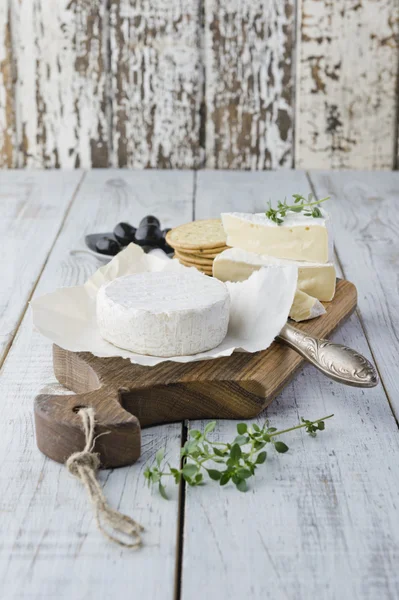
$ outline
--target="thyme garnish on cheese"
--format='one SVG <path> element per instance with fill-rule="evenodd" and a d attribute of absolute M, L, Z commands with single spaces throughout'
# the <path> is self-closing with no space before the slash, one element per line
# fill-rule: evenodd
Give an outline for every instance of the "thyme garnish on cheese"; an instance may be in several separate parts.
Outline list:
<path fill-rule="evenodd" d="M 299 194 L 293 194 L 294 204 L 288 206 L 286 198 L 284 202 L 278 201 L 276 209 L 272 208 L 270 199 L 268 205 L 268 209 L 265 213 L 269 219 L 279 225 L 283 223 L 288 211 L 299 213 L 305 211 L 303 214 L 310 217 L 317 218 L 322 216 L 319 206 L 321 203 L 327 201 L 329 196 L 317 201 L 313 201 L 313 194 L 310 193 L 307 199 L 303 196 Z"/>
<path fill-rule="evenodd" d="M 216 428 L 216 421 L 209 422 L 206 426 L 203 433 L 199 430 L 193 429 L 189 431 L 189 438 L 181 449 L 182 463 L 179 468 L 174 468 L 164 459 L 164 450 L 160 449 L 156 454 L 156 460 L 155 465 L 151 467 L 147 466 L 144 473 L 149 485 L 158 483 L 158 490 L 163 497 L 167 499 L 166 489 L 164 485 L 165 478 L 172 477 L 177 485 L 183 479 L 189 486 L 197 486 L 203 483 L 205 473 L 211 480 L 218 481 L 222 487 L 231 480 L 239 491 L 244 492 L 248 489 L 247 480 L 255 475 L 255 469 L 266 461 L 267 453 L 264 449 L 268 444 L 274 447 L 275 451 L 282 453 L 287 452 L 290 448 L 283 442 L 274 438 L 297 429 L 304 428 L 310 436 L 315 437 L 317 432 L 325 430 L 325 421 L 334 415 L 329 415 L 311 422 L 303 418 L 299 425 L 279 431 L 274 427 L 270 427 L 267 420 L 262 428 L 255 424 L 249 426 L 245 423 L 237 424 L 237 435 L 231 443 L 220 442 L 211 440 L 208 436 Z M 220 464 L 222 469 L 215 468 Z"/>

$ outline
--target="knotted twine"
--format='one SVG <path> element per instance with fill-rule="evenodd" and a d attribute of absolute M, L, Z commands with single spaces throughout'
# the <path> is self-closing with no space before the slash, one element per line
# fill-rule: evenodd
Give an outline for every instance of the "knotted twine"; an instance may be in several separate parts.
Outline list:
<path fill-rule="evenodd" d="M 95 413 L 93 408 L 81 408 L 78 413 L 82 420 L 86 443 L 82 451 L 73 453 L 66 462 L 66 466 L 69 472 L 83 483 L 88 493 L 94 509 L 97 527 L 105 537 L 121 546 L 132 548 L 136 548 L 140 546 L 142 541 L 140 533 L 144 528 L 130 517 L 119 512 L 111 508 L 107 502 L 96 476 L 100 466 L 100 462 L 98 454 L 93 452 L 95 442 L 98 436 L 94 438 L 95 422 Z M 129 542 L 124 541 L 112 533 L 112 531 L 131 537 L 133 541 Z M 105 529 L 103 523 L 110 527 L 111 533 Z"/>

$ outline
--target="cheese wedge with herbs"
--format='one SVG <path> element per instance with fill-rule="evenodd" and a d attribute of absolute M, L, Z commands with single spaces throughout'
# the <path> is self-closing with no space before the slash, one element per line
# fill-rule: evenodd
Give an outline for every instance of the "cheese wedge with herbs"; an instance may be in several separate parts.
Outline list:
<path fill-rule="evenodd" d="M 226 236 L 227 246 L 240 248 L 252 252 L 284 259 L 323 263 L 327 263 L 333 260 L 333 242 L 330 219 L 326 212 L 322 211 L 323 216 L 319 218 L 307 217 L 302 213 L 288 212 L 284 219 L 283 223 L 279 225 L 267 218 L 265 213 L 252 214 L 235 212 L 231 213 L 222 213 L 221 217 Z"/>
<path fill-rule="evenodd" d="M 335 295 L 336 277 L 335 265 L 331 262 L 327 263 L 313 263 L 301 261 L 291 261 L 253 253 L 237 248 L 231 248 L 219 254 L 215 259 L 213 263 L 213 276 L 222 281 L 232 281 L 234 282 L 246 280 L 254 271 L 258 270 L 263 266 L 276 266 L 294 264 L 298 269 L 298 281 L 297 285 L 298 289 L 322 301 L 331 301 Z"/>

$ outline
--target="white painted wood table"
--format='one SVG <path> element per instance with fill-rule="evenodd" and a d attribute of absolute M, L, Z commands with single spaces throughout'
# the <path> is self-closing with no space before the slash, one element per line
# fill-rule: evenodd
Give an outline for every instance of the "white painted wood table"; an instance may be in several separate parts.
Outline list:
<path fill-rule="evenodd" d="M 108 171 L 0 172 L 0 393 L 2 413 L 0 423 L 0 599 L 75 600 L 133 598 L 161 600 L 224 599 L 366 599 L 399 597 L 399 310 L 399 173 L 359 172 L 236 172 Z M 306 367 L 272 404 L 266 414 L 277 426 L 288 427 L 301 417 L 316 418 L 335 412 L 324 433 L 313 440 L 300 431 L 287 437 L 290 453 L 270 456 L 246 494 L 211 483 L 199 488 L 172 489 L 169 502 L 144 485 L 143 468 L 161 446 L 172 463 L 177 461 L 187 428 L 180 423 L 144 430 L 142 459 L 132 467 L 102 472 L 100 477 L 110 503 L 145 525 L 144 546 L 138 553 L 122 549 L 104 540 L 96 528 L 84 489 L 61 466 L 42 456 L 35 446 L 32 399 L 45 385 L 54 384 L 50 344 L 32 330 L 28 299 L 58 287 L 81 284 L 99 265 L 95 258 L 83 253 L 71 255 L 69 250 L 81 247 L 84 233 L 110 230 L 120 219 L 136 222 L 147 213 L 156 213 L 167 227 L 196 218 L 217 216 L 223 210 L 261 211 L 269 198 L 276 199 L 313 189 L 318 197 L 332 195 L 329 205 L 334 218 L 337 259 L 344 276 L 356 283 L 359 293 L 359 310 L 333 338 L 357 349 L 376 363 L 383 384 L 371 390 L 352 389 L 329 381 L 311 367 Z M 228 440 L 235 433 L 235 422 L 219 422 L 215 437 Z"/>

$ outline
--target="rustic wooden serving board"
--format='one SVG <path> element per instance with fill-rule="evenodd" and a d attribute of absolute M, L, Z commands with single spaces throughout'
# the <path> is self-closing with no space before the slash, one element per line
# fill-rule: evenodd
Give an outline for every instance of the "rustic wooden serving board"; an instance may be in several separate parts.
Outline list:
<path fill-rule="evenodd" d="M 40 395 L 35 398 L 35 415 L 37 443 L 40 450 L 55 461 L 64 462 L 70 454 L 84 447 L 84 437 L 78 412 L 79 408 L 92 406 L 95 410 L 98 434 L 108 432 L 97 439 L 95 449 L 100 455 L 103 467 L 115 467 L 131 464 L 140 457 L 141 427 L 187 419 L 214 418 L 244 419 L 256 417 L 287 384 L 304 361 L 295 351 L 282 344 L 275 342 L 265 351 L 252 354 L 238 352 L 229 357 L 183 364 L 168 361 L 153 367 L 134 365 L 122 358 L 98 358 L 89 353 L 73 353 L 54 345 L 53 354 L 54 370 L 58 381 L 74 392 L 73 396 Z M 327 314 L 295 326 L 318 338 L 328 337 L 356 308 L 357 294 L 355 286 L 348 281 L 338 280 L 334 301 L 325 304 Z"/>

